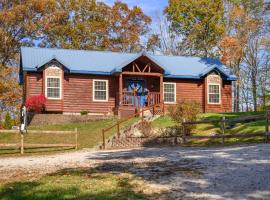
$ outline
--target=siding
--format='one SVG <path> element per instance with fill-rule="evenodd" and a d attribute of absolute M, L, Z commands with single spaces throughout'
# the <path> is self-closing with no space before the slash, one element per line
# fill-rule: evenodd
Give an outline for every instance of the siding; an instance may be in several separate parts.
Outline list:
<path fill-rule="evenodd" d="M 64 112 L 77 113 L 83 110 L 86 110 L 92 113 L 113 114 L 115 111 L 116 103 L 115 99 L 118 91 L 118 77 L 112 76 L 84 75 L 74 74 L 65 74 L 62 84 L 63 100 L 47 100 L 46 105 L 46 110 L 52 112 Z M 221 105 L 211 105 L 207 104 L 207 97 L 204 80 L 180 79 L 171 79 L 165 78 L 164 82 L 176 82 L 176 96 L 177 100 L 182 100 L 182 99 L 198 101 L 201 105 L 202 111 L 207 112 L 232 112 L 232 85 L 230 81 L 223 81 L 221 93 L 222 93 Z M 26 78 L 26 97 L 41 94 L 43 93 L 43 72 L 39 73 L 27 73 Z M 101 79 L 108 80 L 109 95 L 108 102 L 93 102 L 93 79 Z M 154 90 L 159 91 L 159 80 L 155 78 L 155 86 Z M 147 79 L 147 86 L 150 87 L 150 79 Z M 170 104 L 166 104 L 165 106 L 166 110 Z"/>
<path fill-rule="evenodd" d="M 204 80 L 181 79 L 180 79 L 164 79 L 164 82 L 172 82 L 176 83 L 176 99 L 177 101 L 185 99 L 185 100 L 192 101 L 196 101 L 201 104 L 201 108 L 203 112 L 231 112 L 232 110 L 232 86 L 230 81 L 223 81 L 222 87 L 221 90 L 221 104 L 218 105 L 208 104 L 207 99 L 206 81 Z M 168 108 L 169 104 L 165 104 L 166 111 Z"/>
<path fill-rule="evenodd" d="M 108 114 L 109 112 L 111 115 L 115 106 L 115 101 L 116 89 L 118 86 L 118 79 L 112 76 L 102 76 L 82 75 L 65 75 L 64 84 L 64 97 L 63 112 L 79 112 L 83 110 L 86 110 L 92 113 L 99 113 Z M 93 79 L 101 79 L 108 80 L 108 85 L 109 93 L 108 102 L 93 102 Z"/>
<path fill-rule="evenodd" d="M 42 94 L 42 90 L 43 80 L 42 73 L 27 73 L 26 78 L 26 94 L 27 98 L 29 96 L 38 95 Z"/>
<path fill-rule="evenodd" d="M 202 111 L 204 111 L 204 84 L 203 80 L 182 79 L 181 79 L 164 79 L 164 82 L 171 82 L 176 83 L 176 101 L 184 100 L 193 101 L 200 103 Z M 165 104 L 165 108 L 169 108 L 167 107 L 171 104 Z"/>
<path fill-rule="evenodd" d="M 26 88 L 26 97 L 43 94 L 45 95 L 43 90 L 43 73 L 41 72 L 39 73 L 27 73 Z M 46 102 L 46 111 L 53 112 L 62 112 L 62 100 L 51 100 L 47 99 Z"/>
<path fill-rule="evenodd" d="M 205 112 L 232 112 L 232 85 L 230 81 L 223 81 L 221 89 L 221 104 L 217 105 L 213 104 L 207 104 L 206 102 Z M 207 96 L 205 101 L 207 102 Z"/>

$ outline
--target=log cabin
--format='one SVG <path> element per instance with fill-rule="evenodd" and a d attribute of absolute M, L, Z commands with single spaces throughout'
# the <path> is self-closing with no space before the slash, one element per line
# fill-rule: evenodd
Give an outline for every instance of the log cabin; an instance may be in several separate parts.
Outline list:
<path fill-rule="evenodd" d="M 24 95 L 24 100 L 30 96 L 43 94 L 46 98 L 46 113 L 78 114 L 82 111 L 87 111 L 92 114 L 107 115 L 116 115 L 123 117 L 133 114 L 140 108 L 155 105 L 160 105 L 160 109 L 167 110 L 169 105 L 176 104 L 179 100 L 197 101 L 200 105 L 203 112 L 232 112 L 232 82 L 237 80 L 236 76 L 223 64 L 218 59 L 196 57 L 176 56 L 154 55 L 146 52 L 136 53 L 125 53 L 101 51 L 72 50 L 68 49 L 39 48 L 31 47 L 22 47 L 20 53 L 20 81 L 23 86 Z"/>

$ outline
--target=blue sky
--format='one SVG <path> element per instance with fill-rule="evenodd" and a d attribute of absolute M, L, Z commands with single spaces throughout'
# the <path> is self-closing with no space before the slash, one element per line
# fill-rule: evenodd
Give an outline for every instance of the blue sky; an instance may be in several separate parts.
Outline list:
<path fill-rule="evenodd" d="M 130 6 L 132 6 L 132 7 L 137 5 L 137 6 L 141 7 L 146 14 L 152 16 L 150 17 L 154 18 L 158 15 L 156 14 L 160 15 L 163 11 L 165 7 L 168 3 L 168 0 L 121 0 L 121 1 L 126 3 Z M 110 5 L 112 5 L 115 1 L 116 0 L 100 0 Z"/>

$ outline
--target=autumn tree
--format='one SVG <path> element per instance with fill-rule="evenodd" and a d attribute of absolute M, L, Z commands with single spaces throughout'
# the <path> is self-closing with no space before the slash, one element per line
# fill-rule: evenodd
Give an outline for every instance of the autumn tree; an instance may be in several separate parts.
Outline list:
<path fill-rule="evenodd" d="M 149 26 L 151 22 L 151 18 L 143 13 L 142 9 L 136 6 L 130 9 L 126 3 L 121 2 L 117 1 L 111 8 L 109 17 L 110 21 L 109 33 L 110 39 L 109 49 L 115 51 L 130 52 L 134 52 L 142 50 L 141 37 L 144 36 L 149 30 Z"/>
<path fill-rule="evenodd" d="M 257 35 L 260 35 L 261 30 L 263 29 L 265 16 L 265 5 L 263 0 L 258 0 L 254 1 L 248 0 L 232 0 L 226 2 L 225 10 L 226 12 L 226 33 L 220 43 L 221 56 L 221 60 L 230 67 L 231 67 L 233 71 L 239 78 L 237 82 L 235 82 L 234 89 L 234 111 L 240 111 L 240 92 L 242 81 L 241 76 L 241 67 L 245 68 L 244 63 L 247 55 L 251 56 L 250 52 L 251 42 L 256 39 Z M 253 93 L 253 102 L 256 106 L 256 80 L 254 79 L 257 73 L 255 68 L 258 68 L 254 66 L 251 74 Z M 249 51 L 249 54 L 246 53 Z"/>
<path fill-rule="evenodd" d="M 44 36 L 41 43 L 39 45 L 43 47 L 74 48 L 72 49 L 99 50 L 107 49 L 109 42 L 109 7 L 103 3 L 92 0 L 59 0 L 56 6 L 53 14 L 54 18 L 51 23 L 48 27 L 44 29 Z"/>
<path fill-rule="evenodd" d="M 224 6 L 222 0 L 199 0 L 201 1 L 193 0 L 169 0 L 169 4 L 164 11 L 168 19 L 172 25 L 172 29 L 177 33 L 183 36 L 183 39 L 181 45 L 185 47 L 187 53 L 184 54 L 201 56 L 205 57 L 214 56 L 217 45 L 223 35 L 225 31 L 224 14 Z"/>
<path fill-rule="evenodd" d="M 18 83 L 18 68 L 14 67 L 6 66 L 0 66 L 0 114 L 4 111 L 9 111 L 15 113 L 19 110 L 21 103 L 21 96 L 22 92 L 21 88 Z"/>
<path fill-rule="evenodd" d="M 149 29 L 151 18 L 145 15 L 142 10 L 138 7 L 129 8 L 127 4 L 117 1 L 111 7 L 101 2 L 98 2 L 94 0 L 59 0 L 54 13 L 56 19 L 50 24 L 49 28 L 44 29 L 44 37 L 40 46 L 92 50 L 107 50 L 127 52 L 132 52 L 142 50 L 141 38 Z"/>
<path fill-rule="evenodd" d="M 0 1 L 0 44 L 1 42 L 0 51 L 0 62 L 2 66 L 7 64 L 14 65 L 15 59 L 18 55 L 19 49 L 22 45 L 27 45 L 25 46 L 33 45 L 33 41 L 37 39 L 42 35 L 42 31 L 44 27 L 49 27 L 51 16 L 47 13 L 53 12 L 55 4 L 54 0 L 45 0 L 41 1 L 37 0 L 23 0 L 19 1 L 15 0 L 11 0 L 7 1 Z"/>
<path fill-rule="evenodd" d="M 9 111 L 15 112 L 19 110 L 21 99 L 21 89 L 18 83 L 18 78 L 19 50 L 22 45 L 31 46 L 35 40 L 42 36 L 43 29 L 50 24 L 51 16 L 47 13 L 54 12 L 55 0 L 46 0 L 42 1 L 36 0 L 23 0 L 19 1 L 15 0 L 5 0 L 0 2 L 0 44 L 1 42 L 0 51 L 0 112 Z"/>

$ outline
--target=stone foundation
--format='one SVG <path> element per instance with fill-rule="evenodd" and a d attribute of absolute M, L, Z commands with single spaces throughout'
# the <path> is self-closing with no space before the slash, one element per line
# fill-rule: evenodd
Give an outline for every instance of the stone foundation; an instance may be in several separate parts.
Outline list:
<path fill-rule="evenodd" d="M 99 120 L 112 118 L 112 116 L 96 115 L 73 115 L 55 114 L 35 114 L 30 121 L 30 125 L 35 126 L 51 125 L 62 124 L 76 123 L 94 121 Z"/>

